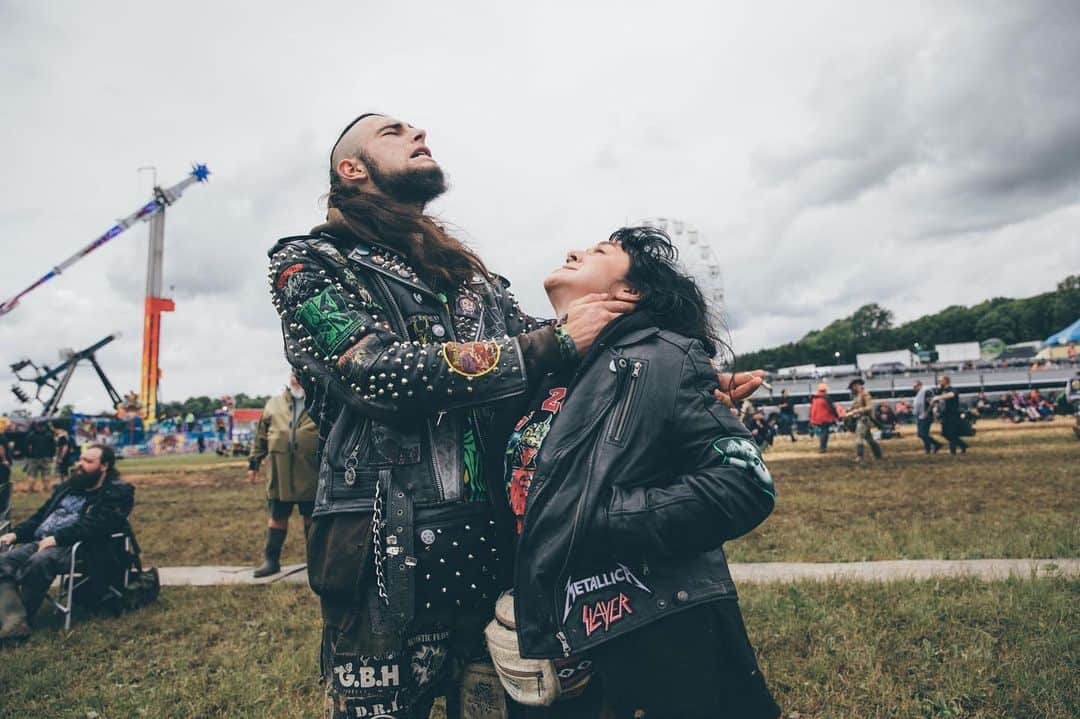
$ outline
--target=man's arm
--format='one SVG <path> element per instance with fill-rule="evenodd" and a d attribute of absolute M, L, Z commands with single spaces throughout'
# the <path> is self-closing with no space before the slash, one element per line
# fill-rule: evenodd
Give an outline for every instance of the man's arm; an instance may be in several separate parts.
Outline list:
<path fill-rule="evenodd" d="M 34 533 L 48 515 L 60 486 L 59 484 L 54 490 L 49 499 L 41 505 L 33 515 L 17 525 L 12 529 L 12 533 L 16 535 L 16 542 L 23 543 L 30 541 L 33 537 Z"/>
<path fill-rule="evenodd" d="M 123 530 L 127 524 L 127 518 L 132 510 L 134 501 L 134 487 L 127 484 L 116 484 L 106 489 L 105 485 L 98 491 L 106 492 L 74 523 L 57 531 L 54 536 L 57 546 L 69 546 L 81 541 L 92 541 L 107 538 L 110 534 Z"/>
<path fill-rule="evenodd" d="M 556 370 L 565 360 L 553 330 L 547 326 L 518 336 L 477 342 L 415 343 L 394 333 L 374 283 L 345 288 L 336 277 L 334 266 L 309 247 L 289 245 L 273 255 L 270 274 L 274 303 L 282 319 L 287 358 L 294 367 L 326 384 L 329 391 L 366 415 L 387 421 L 487 403 L 525 393 L 530 377 Z M 610 302 L 595 300 L 574 309 L 575 331 L 590 344 L 603 326 L 615 316 Z M 358 271 L 361 284 L 367 279 Z"/>
<path fill-rule="evenodd" d="M 267 410 L 269 407 L 269 402 L 259 419 L 249 455 L 248 474 L 249 481 L 255 482 L 257 477 L 257 473 L 262 462 L 268 454 L 268 433 L 271 420 L 270 414 Z"/>

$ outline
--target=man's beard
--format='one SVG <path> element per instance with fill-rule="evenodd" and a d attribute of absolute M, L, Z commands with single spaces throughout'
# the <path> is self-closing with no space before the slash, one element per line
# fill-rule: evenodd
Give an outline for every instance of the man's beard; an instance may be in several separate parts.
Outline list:
<path fill-rule="evenodd" d="M 69 479 L 69 483 L 72 488 L 79 491 L 85 491 L 93 487 L 101 478 L 101 474 L 91 473 L 87 473 L 81 470 L 75 470 L 71 475 Z"/>
<path fill-rule="evenodd" d="M 361 160 L 369 171 L 372 181 L 385 195 L 402 204 L 416 204 L 425 205 L 443 194 L 447 188 L 444 173 L 436 163 L 426 167 L 406 170 L 396 173 L 385 173 L 373 159 L 365 153 L 361 153 Z"/>

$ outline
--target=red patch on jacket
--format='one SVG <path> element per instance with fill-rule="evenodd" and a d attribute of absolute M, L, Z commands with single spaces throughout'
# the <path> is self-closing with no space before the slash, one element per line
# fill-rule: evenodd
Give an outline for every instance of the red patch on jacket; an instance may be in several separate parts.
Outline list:
<path fill-rule="evenodd" d="M 293 264 L 282 271 L 279 275 L 276 281 L 276 286 L 279 290 L 284 289 L 288 277 L 304 269 L 303 264 Z"/>

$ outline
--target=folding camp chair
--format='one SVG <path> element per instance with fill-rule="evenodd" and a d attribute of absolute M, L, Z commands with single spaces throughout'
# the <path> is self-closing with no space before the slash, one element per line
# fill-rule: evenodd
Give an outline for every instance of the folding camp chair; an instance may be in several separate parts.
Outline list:
<path fill-rule="evenodd" d="M 0 534 L 6 533 L 10 530 L 11 524 L 10 516 L 11 510 L 11 502 L 12 486 L 9 481 L 8 483 L 0 484 Z"/>
<path fill-rule="evenodd" d="M 76 542 L 72 548 L 70 564 L 66 571 L 58 574 L 59 588 L 55 598 L 49 596 L 50 603 L 65 616 L 64 629 L 69 631 L 75 604 L 76 591 L 92 579 L 87 572 L 84 560 L 80 559 L 78 552 L 84 542 Z M 105 597 L 114 596 L 119 599 L 123 597 L 123 591 L 128 585 L 131 566 L 131 562 L 127 561 L 124 566 L 122 583 L 119 587 L 106 582 Z M 131 550 L 131 535 L 123 532 L 110 534 L 110 541 L 121 542 L 125 558 L 129 557 Z"/>

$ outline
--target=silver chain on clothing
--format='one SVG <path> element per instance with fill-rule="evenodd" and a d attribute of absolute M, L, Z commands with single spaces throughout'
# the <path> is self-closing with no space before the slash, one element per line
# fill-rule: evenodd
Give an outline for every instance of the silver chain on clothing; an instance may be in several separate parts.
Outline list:
<path fill-rule="evenodd" d="M 381 487 L 382 482 L 380 477 L 376 482 L 372 526 L 374 550 L 374 558 L 378 595 L 385 605 L 389 605 L 389 598 L 387 593 L 383 570 L 383 557 L 381 531 L 383 509 L 382 504 L 383 500 Z"/>

